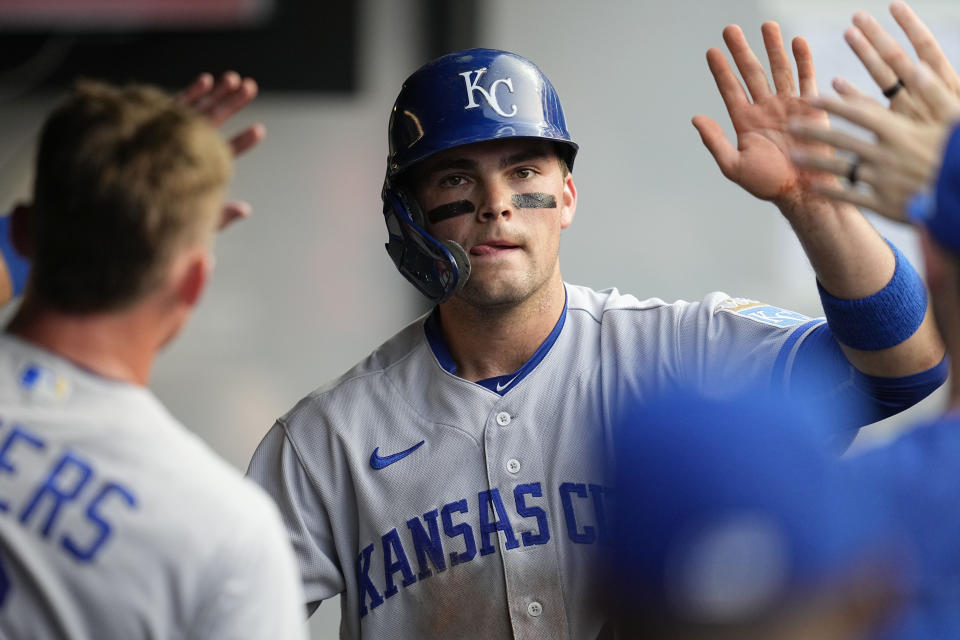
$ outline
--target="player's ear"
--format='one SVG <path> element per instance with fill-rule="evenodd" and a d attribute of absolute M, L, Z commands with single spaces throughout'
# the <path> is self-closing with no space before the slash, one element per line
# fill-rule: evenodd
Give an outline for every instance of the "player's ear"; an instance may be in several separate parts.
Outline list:
<path fill-rule="evenodd" d="M 10 239 L 15 251 L 29 260 L 32 256 L 32 247 L 30 225 L 30 219 L 32 211 L 32 206 L 24 203 L 18 203 L 11 212 L 10 231 Z"/>
<path fill-rule="evenodd" d="M 567 174 L 564 180 L 564 184 L 561 199 L 561 229 L 567 228 L 572 222 L 575 214 L 577 201 L 577 191 L 571 174 Z"/>
<path fill-rule="evenodd" d="M 175 286 L 176 295 L 179 302 L 187 306 L 192 307 L 197 305 L 212 274 L 214 263 L 214 256 L 208 251 L 200 248 L 189 251 L 183 258 L 184 262 L 177 271 Z"/>

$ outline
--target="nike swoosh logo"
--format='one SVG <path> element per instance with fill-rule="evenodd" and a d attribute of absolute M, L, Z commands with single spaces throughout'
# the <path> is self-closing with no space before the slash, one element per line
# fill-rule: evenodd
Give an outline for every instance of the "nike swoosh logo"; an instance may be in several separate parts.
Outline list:
<path fill-rule="evenodd" d="M 516 380 L 518 376 L 515 376 L 511 379 L 507 382 L 508 383 L 502 385 L 498 382 L 496 386 L 496 390 L 498 393 L 502 391 L 508 387 Z"/>
<path fill-rule="evenodd" d="M 370 466 L 375 470 L 380 470 L 404 458 L 423 445 L 425 441 L 423 440 L 415 445 L 403 451 L 390 455 L 382 457 L 378 455 L 379 447 L 375 448 L 370 458 Z"/>

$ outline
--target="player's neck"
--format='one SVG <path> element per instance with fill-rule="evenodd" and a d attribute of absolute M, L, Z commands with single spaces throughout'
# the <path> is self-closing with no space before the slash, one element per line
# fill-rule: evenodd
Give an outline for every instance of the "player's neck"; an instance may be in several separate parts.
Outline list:
<path fill-rule="evenodd" d="M 543 289 L 518 305 L 494 309 L 480 308 L 458 301 L 447 303 L 440 310 L 441 329 L 450 353 L 457 365 L 457 375 L 468 380 L 475 381 L 511 373 L 519 368 L 532 356 L 554 328 L 564 308 L 565 290 L 558 273 Z"/>
<path fill-rule="evenodd" d="M 103 377 L 143 386 L 147 384 L 155 355 L 165 341 L 163 334 L 165 330 L 149 317 L 152 312 L 138 306 L 133 309 L 112 313 L 66 314 L 41 303 L 26 300 L 6 328 L 10 333 L 47 350 Z"/>

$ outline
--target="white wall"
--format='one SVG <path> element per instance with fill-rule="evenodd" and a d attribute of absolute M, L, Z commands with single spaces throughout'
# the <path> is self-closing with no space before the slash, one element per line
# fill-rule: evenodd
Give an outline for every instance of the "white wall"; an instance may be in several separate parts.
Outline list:
<path fill-rule="evenodd" d="M 217 275 L 202 307 L 182 337 L 159 359 L 152 382 L 158 396 L 185 422 L 235 465 L 242 469 L 271 422 L 304 394 L 340 373 L 420 312 L 420 302 L 386 257 L 379 194 L 386 156 L 386 118 L 402 79 L 419 64 L 410 49 L 419 27 L 410 0 L 369 0 L 363 5 L 361 93 L 348 98 L 262 96 L 245 118 L 265 121 L 270 134 L 260 149 L 240 161 L 232 194 L 255 204 L 255 218 L 227 231 L 219 241 Z M 771 205 L 754 200 L 722 177 L 689 121 L 697 113 L 709 114 L 731 131 L 704 57 L 707 47 L 722 46 L 721 29 L 730 22 L 742 24 L 753 46 L 760 48 L 759 26 L 764 19 L 781 19 L 787 36 L 797 35 L 793 24 L 817 30 L 816 42 L 828 42 L 831 29 L 838 40 L 853 10 L 833 3 L 804 4 L 804 14 L 789 13 L 790 4 L 760 6 L 759 2 L 491 0 L 485 6 L 484 45 L 511 49 L 534 60 L 551 77 L 563 100 L 570 129 L 581 146 L 574 175 L 581 195 L 577 218 L 563 239 L 563 273 L 569 281 L 600 288 L 614 286 L 641 297 L 696 298 L 715 288 L 816 315 L 820 312 L 812 276 L 785 222 Z M 50 98 L 0 103 L 0 190 L 12 200 L 28 192 L 30 143 Z M 852 55 L 839 46 L 825 57 L 814 51 L 823 88 L 837 69 L 848 69 Z M 335 638 L 339 611 L 334 602 L 325 604 L 310 624 L 314 638 Z M 909 413 L 908 420 L 937 411 L 941 394 Z M 334 61 L 304 61 L 305 72 L 320 73 Z M 879 17 L 885 14 L 885 2 L 862 3 Z M 917 2 L 921 15 L 949 4 Z M 957 34 L 956 23 L 946 19 L 938 33 Z M 912 254 L 912 235 L 901 232 L 899 241 Z"/>

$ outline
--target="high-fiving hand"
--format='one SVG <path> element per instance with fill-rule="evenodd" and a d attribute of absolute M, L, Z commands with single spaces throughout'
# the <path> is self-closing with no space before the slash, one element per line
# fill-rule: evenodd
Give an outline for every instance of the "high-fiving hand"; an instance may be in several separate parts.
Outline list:
<path fill-rule="evenodd" d="M 830 156 L 832 149 L 820 143 L 796 140 L 786 129 L 791 118 L 806 117 L 827 126 L 827 114 L 811 106 L 809 101 L 817 95 L 815 71 L 809 46 L 801 37 L 793 39 L 793 54 L 797 64 L 799 95 L 778 24 L 768 21 L 761 27 L 776 92 L 771 90 L 765 71 L 749 46 L 740 27 L 732 25 L 725 28 L 723 38 L 746 85 L 746 92 L 722 53 L 717 47 L 707 51 L 707 61 L 729 114 L 737 136 L 736 148 L 727 140 L 720 126 L 707 116 L 698 115 L 692 119 L 704 144 L 712 154 L 724 175 L 756 197 L 774 202 L 786 214 L 806 210 L 818 200 L 826 203 L 815 186 L 835 186 L 836 180 L 831 176 L 797 167 L 790 160 L 791 151 L 800 148 Z"/>
<path fill-rule="evenodd" d="M 833 199 L 866 207 L 894 220 L 906 221 L 908 205 L 915 196 L 929 188 L 938 173 L 946 140 L 960 115 L 960 79 L 928 29 L 905 3 L 894 2 L 891 12 L 914 46 L 921 62 L 914 63 L 900 45 L 868 14 L 859 11 L 854 17 L 854 25 L 844 36 L 874 79 L 890 99 L 889 109 L 842 79 L 835 80 L 833 85 L 842 99 L 816 99 L 813 104 L 873 133 L 874 139 L 869 141 L 824 127 L 822 122 L 801 118 L 791 123 L 791 131 L 800 138 L 854 153 L 855 161 L 845 160 L 832 155 L 794 151 L 792 156 L 798 167 L 849 177 L 850 188 L 819 186 L 818 191 Z M 852 188 L 855 182 L 864 182 L 871 188 L 867 191 Z"/>
<path fill-rule="evenodd" d="M 187 87 L 176 96 L 178 102 L 192 108 L 210 119 L 213 125 L 219 127 L 250 103 L 258 93 L 257 83 L 251 78 L 243 78 L 234 71 L 227 71 L 215 82 L 213 76 L 207 73 L 202 73 Z M 260 122 L 247 127 L 230 138 L 228 142 L 235 157 L 245 153 L 261 142 L 266 134 L 265 127 Z M 250 204 L 242 201 L 232 201 L 225 204 L 220 224 L 220 230 L 235 221 L 250 216 L 252 211 Z"/>

